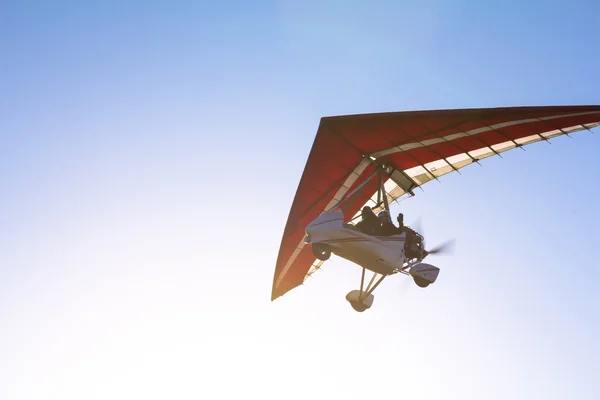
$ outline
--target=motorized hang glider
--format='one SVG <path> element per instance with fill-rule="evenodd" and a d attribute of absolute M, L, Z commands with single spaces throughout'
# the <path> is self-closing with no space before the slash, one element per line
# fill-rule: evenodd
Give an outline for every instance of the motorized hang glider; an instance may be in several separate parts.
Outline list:
<path fill-rule="evenodd" d="M 411 261 L 411 254 L 404 254 L 407 237 L 366 238 L 348 222 L 358 217 L 363 206 L 370 205 L 375 212 L 389 208 L 389 203 L 403 196 L 414 196 L 414 189 L 430 181 L 486 158 L 526 145 L 583 130 L 590 130 L 600 125 L 600 105 L 585 106 L 550 106 L 396 112 L 326 117 L 322 118 L 287 220 L 275 268 L 271 299 L 274 300 L 301 284 L 322 265 L 332 252 L 363 267 L 360 291 L 350 292 L 346 298 L 357 311 L 363 311 L 372 304 L 372 290 L 387 276 L 397 272 L 412 275 L 419 286 L 426 286 L 435 281 L 439 269 L 419 262 L 428 254 L 424 249 Z M 375 286 L 371 287 L 375 274 L 367 290 L 363 289 L 365 268 L 382 276 Z M 393 248 L 401 251 L 390 254 L 394 239 L 403 244 Z M 417 234 L 420 245 L 423 238 Z M 428 276 L 426 270 L 434 272 Z"/>

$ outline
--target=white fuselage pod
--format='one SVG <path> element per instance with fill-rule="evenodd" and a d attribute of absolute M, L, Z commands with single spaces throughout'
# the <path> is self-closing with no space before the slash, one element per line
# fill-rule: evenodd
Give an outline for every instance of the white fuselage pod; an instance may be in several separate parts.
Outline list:
<path fill-rule="evenodd" d="M 342 212 L 338 210 L 332 210 L 322 214 L 306 227 L 307 242 L 314 244 L 318 243 L 328 245 L 333 253 L 373 272 L 386 275 L 394 273 L 396 269 L 401 268 L 405 260 L 404 246 L 407 234 L 388 236 L 376 236 L 368 235 L 354 228 L 344 226 L 344 217 Z"/>

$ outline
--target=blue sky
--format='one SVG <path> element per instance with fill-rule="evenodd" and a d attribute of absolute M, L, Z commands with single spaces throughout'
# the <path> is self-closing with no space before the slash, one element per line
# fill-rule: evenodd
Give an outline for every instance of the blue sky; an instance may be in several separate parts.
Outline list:
<path fill-rule="evenodd" d="M 360 269 L 336 258 L 306 284 L 271 304 L 270 291 L 279 243 L 296 188 L 321 116 L 385 111 L 524 105 L 599 104 L 596 16 L 600 8 L 594 1 L 528 2 L 423 1 L 418 3 L 341 1 L 191 2 L 19 2 L 3 2 L 0 8 L 0 298 L 0 399 L 231 398 L 259 394 L 263 398 L 355 398 L 396 399 L 406 395 L 414 399 L 591 399 L 597 397 L 600 349 L 593 335 L 600 330 L 596 259 L 600 168 L 597 163 L 600 135 L 585 132 L 508 153 L 426 185 L 414 198 L 392 206 L 394 212 L 402 210 L 408 223 L 421 218 L 430 245 L 457 237 L 456 254 L 434 260 L 442 271 L 436 284 L 423 290 L 400 278 L 387 280 L 377 289 L 374 307 L 361 315 L 352 310 L 343 297 L 360 283 Z"/>

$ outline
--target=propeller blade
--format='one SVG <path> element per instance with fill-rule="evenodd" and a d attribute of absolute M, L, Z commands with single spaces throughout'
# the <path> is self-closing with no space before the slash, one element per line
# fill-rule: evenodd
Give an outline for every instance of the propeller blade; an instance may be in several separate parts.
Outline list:
<path fill-rule="evenodd" d="M 405 277 L 403 282 L 398 287 L 401 298 L 402 297 L 406 296 L 408 292 L 412 286 L 412 279 Z"/>
<path fill-rule="evenodd" d="M 424 236 L 422 230 L 421 221 L 421 217 L 420 217 L 411 225 L 409 225 L 413 230 L 420 234 Z"/>
<path fill-rule="evenodd" d="M 430 250 L 427 250 L 427 254 L 436 254 L 449 253 L 453 252 L 454 248 L 455 241 L 456 240 L 452 239 Z"/>

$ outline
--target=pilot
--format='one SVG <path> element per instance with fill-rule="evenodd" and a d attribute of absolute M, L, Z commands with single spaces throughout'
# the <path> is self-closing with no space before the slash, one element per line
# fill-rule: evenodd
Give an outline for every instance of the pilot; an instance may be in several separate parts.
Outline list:
<path fill-rule="evenodd" d="M 364 233 L 370 235 L 375 235 L 379 234 L 380 226 L 380 222 L 377 217 L 369 206 L 364 206 L 362 210 L 361 217 L 361 221 L 356 224 L 356 227 Z"/>
<path fill-rule="evenodd" d="M 378 215 L 379 220 L 381 224 L 381 230 L 380 235 L 385 236 L 389 236 L 403 233 L 402 227 L 400 228 L 396 227 L 392 222 L 388 212 L 386 210 L 382 210 Z"/>

